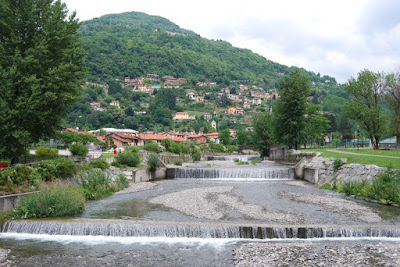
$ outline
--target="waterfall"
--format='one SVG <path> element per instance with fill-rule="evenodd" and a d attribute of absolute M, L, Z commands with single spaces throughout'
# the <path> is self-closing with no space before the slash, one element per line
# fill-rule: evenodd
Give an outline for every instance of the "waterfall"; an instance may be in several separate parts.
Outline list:
<path fill-rule="evenodd" d="M 194 178 L 203 178 L 209 179 L 222 178 L 230 179 L 234 178 L 241 179 L 247 179 L 251 178 L 260 179 L 294 179 L 294 168 L 254 168 L 244 167 L 242 168 L 178 168 L 174 169 L 173 173 L 170 172 L 170 178 L 183 178 L 187 179 Z"/>
<path fill-rule="evenodd" d="M 236 159 L 240 161 L 251 161 L 255 159 L 259 158 L 259 155 L 231 155 L 229 156 L 211 156 L 207 157 L 207 160 L 214 161 L 229 161 L 233 162 Z"/>
<path fill-rule="evenodd" d="M 303 227 L 305 226 L 282 227 L 260 226 L 218 225 L 196 224 L 192 225 L 180 223 L 172 223 L 170 222 L 163 224 L 159 222 L 152 224 L 149 222 L 145 224 L 137 222 L 132 222 L 113 220 L 104 221 L 100 220 L 82 221 L 34 221 L 27 220 L 23 221 L 8 221 L 3 224 L 2 233 L 36 234 L 59 235 L 84 236 L 105 236 L 128 237 L 167 237 L 172 238 L 176 237 L 195 238 L 231 238 L 236 239 L 240 238 L 253 239 L 280 239 L 299 238 L 303 239 L 316 238 L 380 238 L 400 238 L 400 228 L 377 227 L 351 226 L 326 227 L 322 226 Z"/>

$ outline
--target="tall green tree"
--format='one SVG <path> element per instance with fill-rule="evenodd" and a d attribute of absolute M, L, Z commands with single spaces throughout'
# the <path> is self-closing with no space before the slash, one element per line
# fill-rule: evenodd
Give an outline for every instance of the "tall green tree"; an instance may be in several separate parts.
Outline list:
<path fill-rule="evenodd" d="M 304 136 L 303 140 L 305 148 L 307 143 L 318 142 L 323 138 L 322 134 L 326 134 L 327 131 L 330 127 L 330 123 L 329 119 L 324 116 L 321 111 L 322 109 L 320 105 L 308 104 L 307 107 L 305 117 L 305 121 Z"/>
<path fill-rule="evenodd" d="M 393 112 L 393 115 L 389 129 L 394 133 L 397 138 L 397 142 L 396 147 L 400 149 L 400 72 L 395 74 L 393 73 L 386 76 L 385 94 L 385 98 L 386 98 Z"/>
<path fill-rule="evenodd" d="M 265 157 L 269 156 L 270 152 L 270 148 L 275 141 L 274 132 L 274 121 L 270 113 L 260 113 L 253 121 L 253 129 L 254 131 L 252 135 L 252 142 L 255 146 L 257 151 L 260 151 L 261 157 Z"/>
<path fill-rule="evenodd" d="M 343 111 L 345 116 L 358 122 L 365 131 L 373 144 L 374 149 L 379 149 L 379 142 L 384 130 L 385 122 L 385 117 L 382 110 L 381 103 L 385 82 L 381 73 L 377 73 L 367 70 L 363 70 L 358 75 L 357 79 L 351 78 L 346 85 L 345 89 L 348 93 L 350 95 L 351 101 L 344 106 Z"/>
<path fill-rule="evenodd" d="M 310 94 L 310 84 L 308 78 L 299 70 L 294 70 L 288 75 L 281 79 L 279 90 L 280 97 L 277 104 L 276 115 L 276 122 L 279 127 L 276 127 L 276 135 L 280 142 L 289 146 L 289 148 L 293 148 L 297 149 L 303 138 L 303 132 L 305 125 L 305 117 L 307 105 L 307 98 Z"/>
<path fill-rule="evenodd" d="M 22 1 L 8 0 L 0 0 L 0 111 L 0 158 L 10 158 L 13 164 L 26 152 L 27 145 L 42 138 L 52 136 L 59 127 L 62 118 L 77 99 L 85 70 L 84 57 L 84 51 L 81 47 L 80 36 L 76 33 L 80 25 L 74 14 L 68 16 L 67 6 L 60 1 L 44 0 L 26 0 Z"/>

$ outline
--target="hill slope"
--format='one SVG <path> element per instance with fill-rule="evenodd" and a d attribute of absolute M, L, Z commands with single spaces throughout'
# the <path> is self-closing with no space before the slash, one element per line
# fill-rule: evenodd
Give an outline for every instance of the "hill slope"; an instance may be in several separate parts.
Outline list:
<path fill-rule="evenodd" d="M 177 25 L 164 18 L 136 12 L 130 12 L 119 14 L 107 15 L 91 20 L 83 22 L 81 29 L 84 46 L 88 53 L 87 58 L 87 63 L 89 67 L 89 79 L 95 81 L 106 81 L 126 75 L 135 77 L 149 73 L 156 73 L 160 75 L 171 75 L 177 77 L 183 77 L 193 82 L 208 78 L 219 83 L 228 84 L 231 80 L 240 79 L 251 80 L 255 83 L 268 89 L 277 87 L 282 74 L 288 74 L 292 68 L 271 61 L 246 49 L 239 49 L 224 41 L 204 39 L 191 31 L 182 29 Z M 311 81 L 322 83 L 329 79 L 332 84 L 336 84 L 335 79 L 327 76 L 321 77 L 312 72 L 307 72 Z"/>

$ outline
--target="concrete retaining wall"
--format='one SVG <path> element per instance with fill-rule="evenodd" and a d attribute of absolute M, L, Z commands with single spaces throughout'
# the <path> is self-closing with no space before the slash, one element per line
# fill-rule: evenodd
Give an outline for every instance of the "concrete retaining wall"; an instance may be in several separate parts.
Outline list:
<path fill-rule="evenodd" d="M 163 167 L 160 167 L 162 168 L 158 168 L 155 172 L 152 172 L 147 169 L 139 169 L 133 172 L 133 177 L 132 182 L 134 183 L 145 182 L 150 180 L 159 179 L 166 179 L 167 172 L 167 168 Z"/>
<path fill-rule="evenodd" d="M 307 159 L 308 158 L 304 157 L 296 164 L 295 169 L 295 174 L 296 178 L 302 178 L 303 176 L 303 169 L 304 167 L 307 163 Z"/>
<path fill-rule="evenodd" d="M 305 168 L 304 171 L 304 176 L 303 174 L 304 180 L 305 180 L 314 184 L 317 184 L 319 179 L 319 169 L 313 168 Z"/>
<path fill-rule="evenodd" d="M 36 194 L 40 192 L 38 190 L 37 192 L 33 192 L 17 194 L 10 195 L 4 196 L 0 196 L 0 212 L 6 212 L 12 210 L 17 207 L 18 204 L 21 199 L 32 194 Z"/>

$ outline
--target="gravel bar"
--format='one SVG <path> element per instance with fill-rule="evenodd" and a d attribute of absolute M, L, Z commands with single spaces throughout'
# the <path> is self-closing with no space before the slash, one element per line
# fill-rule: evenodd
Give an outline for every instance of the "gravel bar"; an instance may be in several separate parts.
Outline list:
<path fill-rule="evenodd" d="M 123 194 L 132 193 L 140 191 L 149 190 L 154 189 L 157 185 L 156 183 L 146 182 L 142 182 L 140 183 L 133 183 L 131 184 L 126 188 L 120 191 L 115 193 L 116 194 Z"/>
<path fill-rule="evenodd" d="M 234 265 L 242 267 L 243 266 L 332 266 L 336 267 L 351 266 L 400 266 L 400 243 L 388 243 L 332 242 L 312 242 L 308 243 L 250 243 L 244 244 L 233 251 Z"/>

